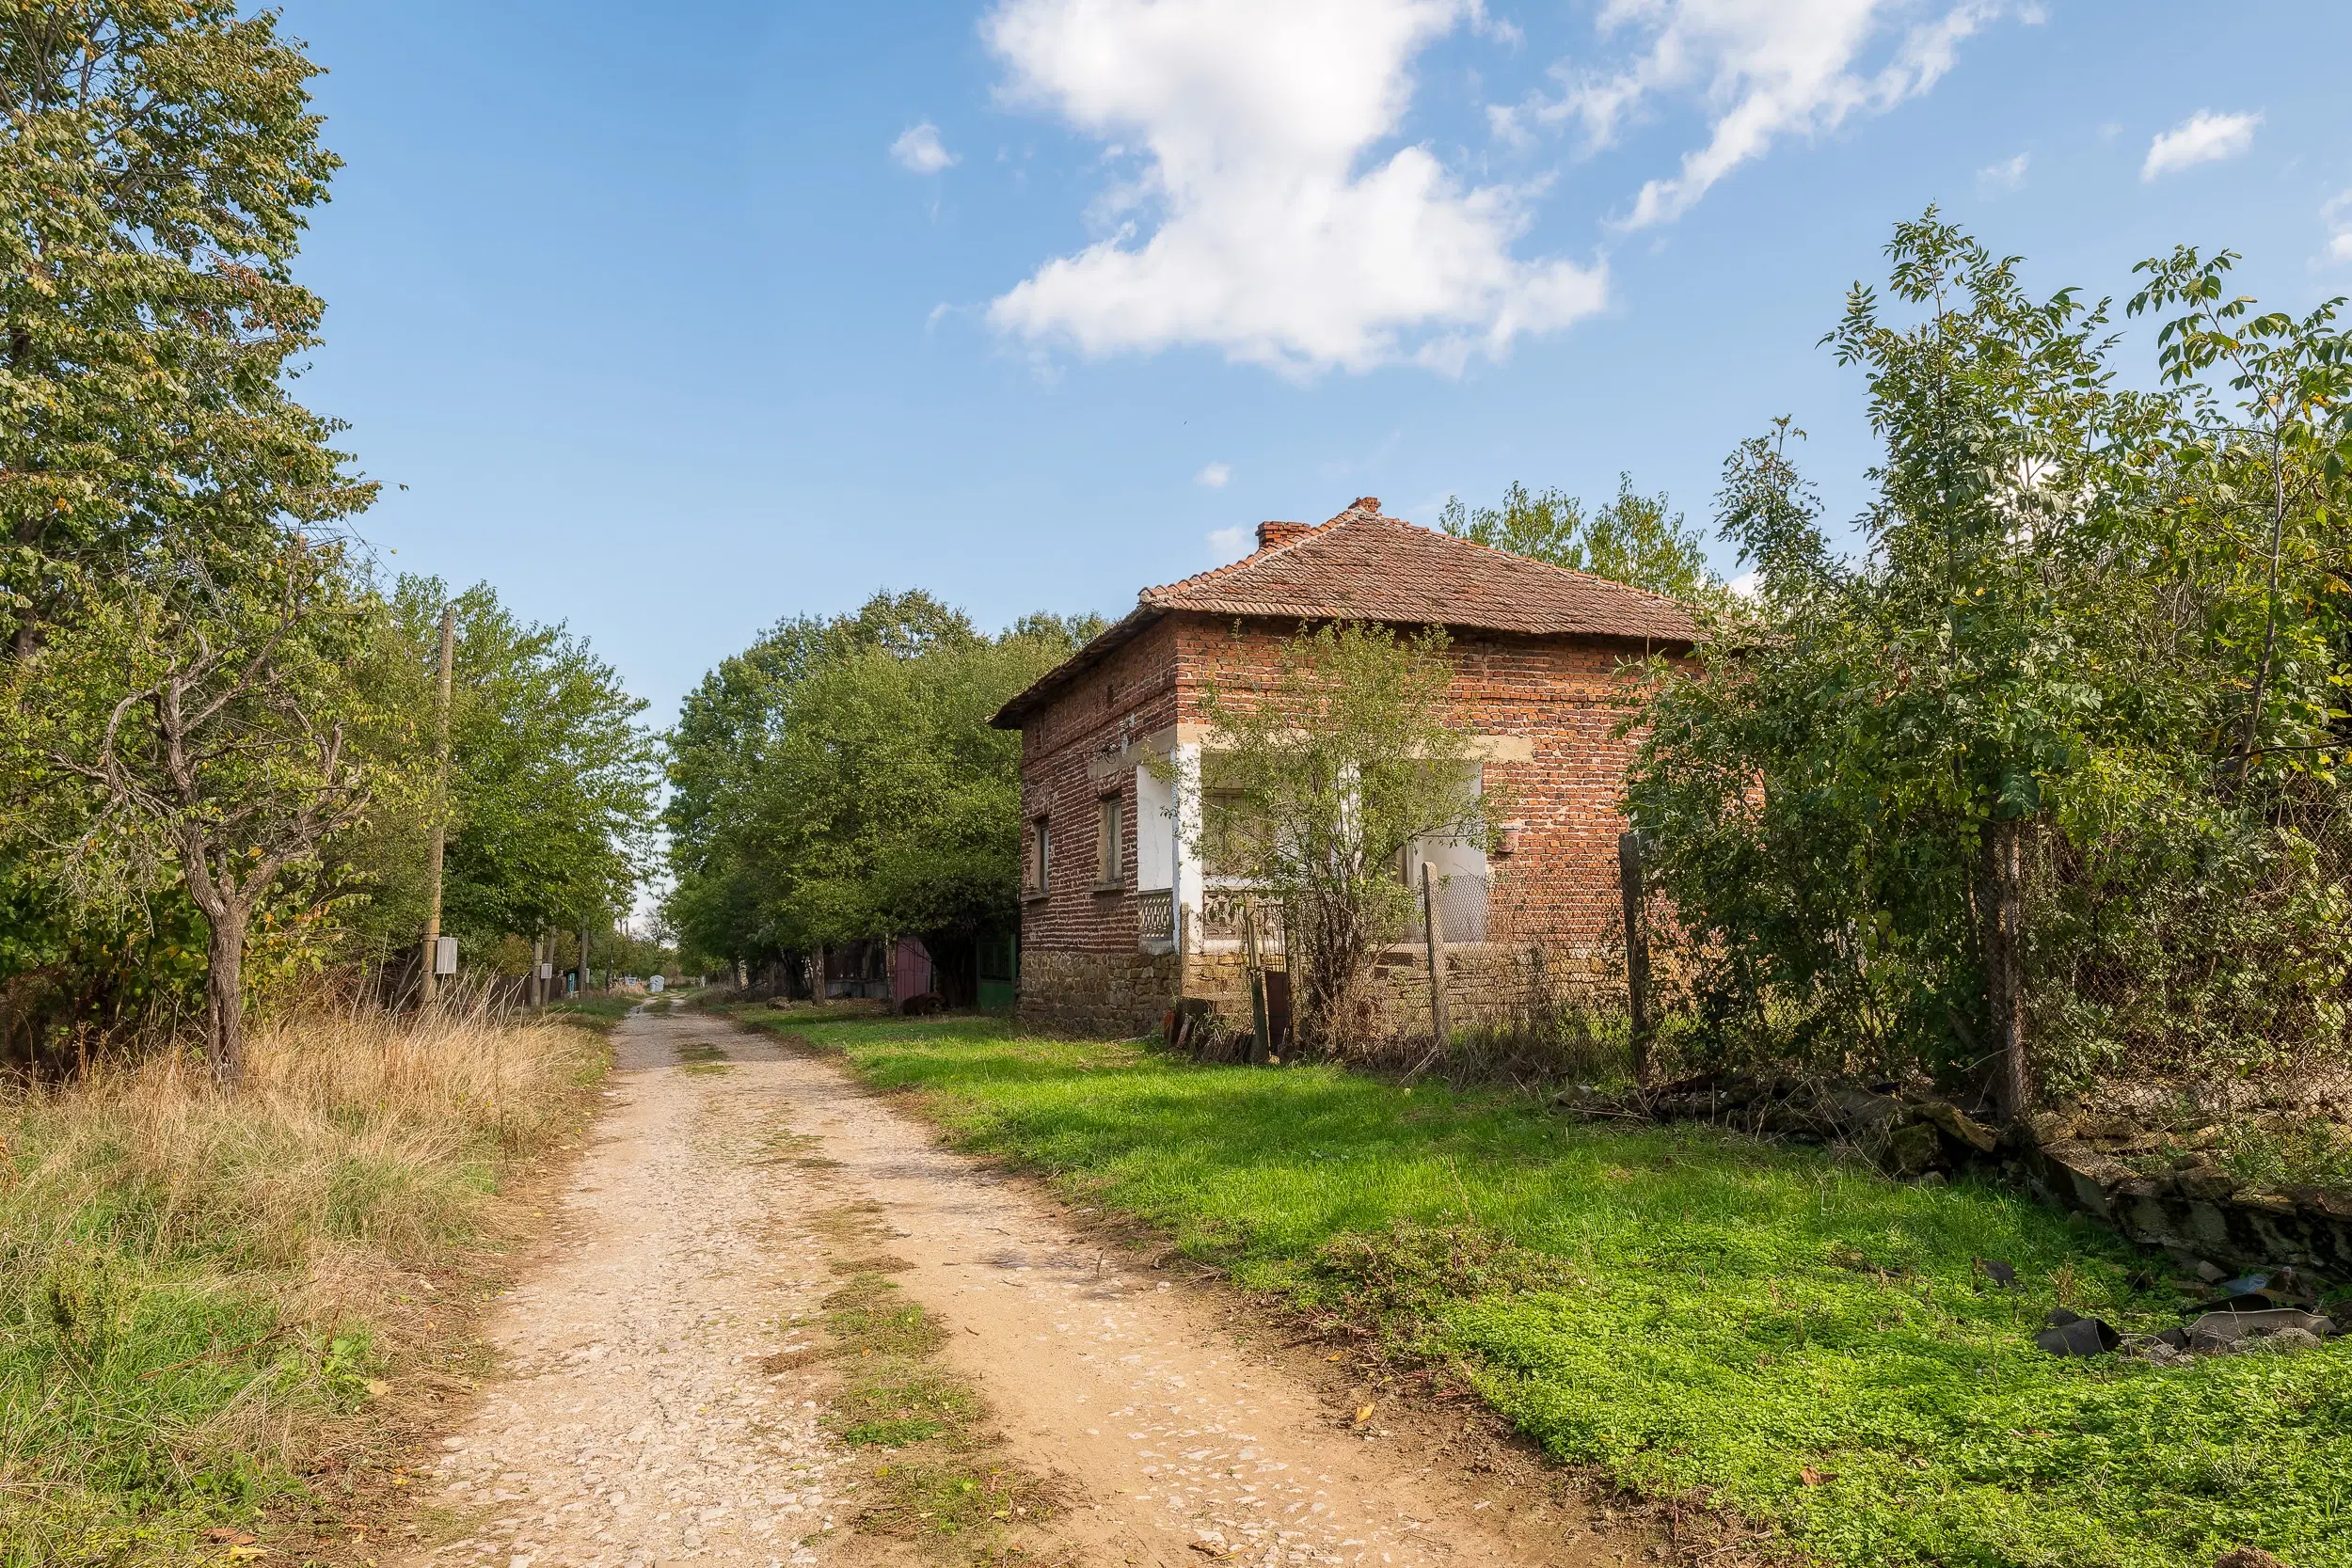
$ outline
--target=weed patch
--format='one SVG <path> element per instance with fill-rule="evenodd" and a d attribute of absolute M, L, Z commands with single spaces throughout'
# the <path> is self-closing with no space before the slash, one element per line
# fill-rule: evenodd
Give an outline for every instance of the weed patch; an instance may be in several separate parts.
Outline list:
<path fill-rule="evenodd" d="M 834 1402 L 834 1416 L 839 1434 L 849 1443 L 896 1449 L 961 1432 L 981 1415 L 978 1401 L 958 1379 L 896 1359 L 880 1367 L 857 1370 Z"/>
<path fill-rule="evenodd" d="M 983 1553 L 1007 1526 L 1040 1522 L 1050 1514 L 1052 1503 L 1042 1485 L 1009 1465 L 981 1465 L 917 1458 L 893 1461 L 877 1466 L 872 1474 L 879 1496 L 861 1517 L 860 1527 L 886 1536 L 968 1541 L 975 1536 Z"/>
<path fill-rule="evenodd" d="M 338 1015 L 279 1021 L 254 1032 L 246 1085 L 233 1097 L 215 1093 L 198 1064 L 175 1059 L 100 1071 L 80 1086 L 0 1100 L 0 1565 L 60 1562 L 172 1564 L 219 1557 L 216 1533 L 264 1530 L 274 1509 L 298 1509 L 310 1490 L 301 1476 L 369 1431 L 393 1366 L 428 1362 L 419 1276 L 447 1271 L 458 1249 L 496 1242 L 513 1222 L 496 1196 L 507 1172 L 563 1139 L 585 1110 L 581 1089 L 601 1076 L 603 1047 L 577 1029 L 443 1018 L 424 1023 Z"/>
<path fill-rule="evenodd" d="M 615 995 L 576 995 L 552 1002 L 541 1010 L 542 1016 L 563 1020 L 606 1034 L 643 1002 L 643 998 L 624 993 Z"/>

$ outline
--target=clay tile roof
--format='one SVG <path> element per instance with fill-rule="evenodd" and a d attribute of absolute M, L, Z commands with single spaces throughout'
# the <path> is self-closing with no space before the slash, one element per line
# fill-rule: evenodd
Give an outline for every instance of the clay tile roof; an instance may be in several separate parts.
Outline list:
<path fill-rule="evenodd" d="M 1377 499 L 1368 498 L 1330 520 L 1231 564 L 1170 584 L 1143 590 L 1139 607 L 1225 615 L 1361 621 L 1548 635 L 1579 635 L 1672 642 L 1692 641 L 1696 629 L 1689 610 L 1676 600 L 1602 578 L 1493 549 L 1379 514 Z"/>
<path fill-rule="evenodd" d="M 1142 590 L 1136 610 L 1005 705 L 992 722 L 1009 729 L 1098 659 L 1168 612 L 1317 621 L 1346 620 L 1549 636 L 1577 636 L 1688 644 L 1697 632 L 1691 610 L 1672 598 L 1487 547 L 1380 514 L 1377 498 L 1364 498 L 1324 524 L 1282 536 L 1235 562 L 1176 582 Z"/>

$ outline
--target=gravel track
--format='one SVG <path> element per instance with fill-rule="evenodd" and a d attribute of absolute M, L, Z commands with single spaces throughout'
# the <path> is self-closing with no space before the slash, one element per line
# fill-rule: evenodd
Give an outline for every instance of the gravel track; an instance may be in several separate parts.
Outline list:
<path fill-rule="evenodd" d="M 421 1487 L 457 1539 L 409 1559 L 413 1568 L 653 1568 L 668 1564 L 918 1563 L 934 1558 L 850 1530 L 875 1452 L 847 1450 L 819 1427 L 827 1374 L 820 1365 L 771 1375 L 760 1361 L 814 1342 L 817 1331 L 789 1329 L 836 1286 L 819 1222 L 850 1202 L 878 1202 L 882 1245 L 912 1266 L 893 1277 L 949 1331 L 944 1360 L 980 1392 L 1012 1457 L 1056 1488 L 1066 1504 L 1032 1551 L 1073 1564 L 1244 1564 L 1561 1565 L 1624 1560 L 1557 1514 L 1535 1530 L 1420 1446 L 1387 1442 L 1376 1419 L 1359 1430 L 1331 1396 L 1237 1338 L 1203 1294 L 1092 1245 L 1034 1188 L 942 1148 L 929 1129 L 858 1085 L 835 1063 L 706 1016 L 638 1012 L 615 1029 L 617 1068 L 607 1111 L 565 1196 L 558 1250 L 502 1302 L 489 1335 L 508 1362 Z M 689 1060 L 717 1051 L 731 1059 L 722 1071 Z"/>

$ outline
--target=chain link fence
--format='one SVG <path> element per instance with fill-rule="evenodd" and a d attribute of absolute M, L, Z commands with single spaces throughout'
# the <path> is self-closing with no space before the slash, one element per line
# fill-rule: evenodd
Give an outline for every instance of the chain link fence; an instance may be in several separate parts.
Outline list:
<path fill-rule="evenodd" d="M 2352 1101 L 2352 800 L 2342 790 L 2313 788 L 2283 796 L 2232 833 L 2137 824 L 2132 842 L 2076 844 L 2048 832 L 2034 840 L 2028 861 L 2025 960 L 2028 1053 L 2039 1076 L 2066 1088 L 2090 1084 L 2137 1085 L 2137 1093 L 2187 1095 L 2229 1106 Z"/>
<path fill-rule="evenodd" d="M 2224 813 L 2143 814 L 2090 835 L 2072 837 L 2045 818 L 2026 834 L 2021 951 L 2022 1028 L 2030 1085 L 2041 1101 L 2119 1106 L 2352 1110 L 2352 791 L 2310 784 Z M 1653 1078 L 1724 1066 L 1754 1072 L 1858 1079 L 1935 1078 L 1951 1091 L 1988 1082 L 1993 1064 L 1973 888 L 1957 895 L 1949 942 L 1939 959 L 1885 934 L 1867 942 L 1857 921 L 1815 933 L 1812 946 L 1788 964 L 1736 970 L 1722 945 L 1685 927 L 1656 887 L 1645 885 L 1640 919 L 1648 958 L 1645 996 Z M 1612 985 L 1630 988 L 1621 934 L 1606 966 Z"/>

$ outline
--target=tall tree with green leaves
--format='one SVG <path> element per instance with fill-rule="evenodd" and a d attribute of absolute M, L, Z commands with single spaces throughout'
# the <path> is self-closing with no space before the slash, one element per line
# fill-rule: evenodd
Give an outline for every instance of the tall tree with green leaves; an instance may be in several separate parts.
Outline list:
<path fill-rule="evenodd" d="M 1579 499 L 1554 487 L 1534 493 L 1514 481 L 1499 506 L 1471 508 L 1451 496 L 1438 518 L 1442 531 L 1486 546 L 1614 580 L 1696 605 L 1718 600 L 1725 590 L 1707 563 L 1705 532 L 1688 524 L 1664 495 L 1645 495 L 1634 489 L 1629 474 L 1620 474 L 1617 494 L 1590 511 Z"/>
<path fill-rule="evenodd" d="M 332 445 L 336 428 L 291 395 L 292 368 L 317 341 L 322 304 L 291 277 L 301 230 L 339 163 L 321 144 L 307 88 L 317 70 L 270 10 L 249 14 L 231 0 L 0 0 L 0 662 L 19 710 L 48 710 L 122 695 L 124 671 L 67 660 L 43 668 L 40 648 L 77 623 L 129 613 L 122 590 L 159 550 L 232 589 L 247 572 L 266 579 L 288 530 L 329 534 L 373 498 Z M 0 940 L 0 1032 L 9 1052 L 35 1055 L 71 1022 L 159 1022 L 201 967 L 200 919 L 182 890 L 103 909 L 75 899 L 55 847 L 24 825 L 41 811 L 42 758 L 0 755 L 0 898 L 9 933 Z M 54 689 L 54 683 L 82 677 L 100 684 L 85 692 Z"/>
<path fill-rule="evenodd" d="M 457 610 L 444 886 L 444 927 L 467 951 L 486 954 L 508 933 L 527 938 L 610 920 L 629 909 L 647 858 L 660 776 L 660 744 L 638 721 L 645 704 L 628 693 L 617 673 L 574 633 L 518 619 L 485 583 L 453 594 L 437 578 L 404 576 L 392 586 L 387 626 L 422 708 L 445 605 Z M 354 923 L 386 950 L 396 950 L 422 928 L 425 816 L 421 812 L 378 821 L 354 854 L 370 898 Z"/>
<path fill-rule="evenodd" d="M 1099 619 L 1031 615 L 993 638 L 926 594 L 879 594 L 852 616 L 788 621 L 713 673 L 688 700 L 671 741 L 669 826 L 674 883 L 663 907 L 686 951 L 716 960 L 751 962 L 854 941 L 913 935 L 933 944 L 935 959 L 964 951 L 974 934 L 1011 927 L 1018 899 L 1018 738 L 987 723 L 1000 705 L 1102 628 Z"/>
<path fill-rule="evenodd" d="M 2180 393 L 2178 438 L 2169 447 L 2170 467 L 2180 481 L 2168 509 L 2171 535 L 2210 582 L 2208 630 L 2218 641 L 2239 651 L 2244 685 L 2213 744 L 2233 775 L 2245 775 L 2265 757 L 2274 769 L 2328 768 L 2342 749 L 2296 744 L 2316 728 L 2352 742 L 2352 341 L 2337 324 L 2346 301 L 2329 298 L 2300 317 L 2262 309 L 2249 295 L 2224 296 L 2236 254 L 2182 247 L 2136 268 L 2148 280 L 2127 306 L 2132 314 L 2179 310 L 2159 328 L 2159 365 L 2164 381 Z"/>
<path fill-rule="evenodd" d="M 175 878 L 207 926 L 205 1044 L 215 1081 L 233 1087 L 241 1073 L 247 934 L 291 874 L 318 870 L 336 837 L 359 823 L 381 791 L 397 796 L 401 759 L 412 752 L 399 714 L 383 710 L 365 668 L 379 648 L 375 604 L 329 549 L 289 543 L 271 562 L 242 562 L 242 579 L 221 584 L 186 557 L 165 557 L 50 637 L 40 657 L 50 674 L 18 720 L 51 781 L 82 780 L 88 802 L 59 800 L 56 809 L 74 825 L 68 865 L 89 879 L 124 881 L 146 893 Z"/>
<path fill-rule="evenodd" d="M 231 0 L 7 0 L 0 9 L 0 645 L 18 659 L 166 532 L 224 581 L 248 554 L 266 561 L 279 528 L 331 526 L 367 505 L 374 486 L 346 475 L 330 423 L 294 402 L 288 386 L 293 360 L 316 346 L 322 303 L 290 276 L 301 230 L 339 162 L 322 146 L 307 87 L 318 71 L 269 10 L 250 14 Z"/>
<path fill-rule="evenodd" d="M 1719 617 L 1698 679 L 1665 670 L 1628 798 L 1678 916 L 1704 938 L 1692 949 L 1716 1045 L 1872 1074 L 1921 1070 L 1988 1085 L 2009 1113 L 2124 1067 L 2243 1064 L 2284 1042 L 2344 1033 L 2331 993 L 2351 956 L 2282 773 L 2232 784 L 2249 713 L 2280 756 L 2326 756 L 2324 574 L 2269 570 L 2323 515 L 2316 498 L 2281 526 L 2267 480 L 2282 443 L 2250 419 L 2225 435 L 2187 388 L 2139 393 L 2116 387 L 2106 306 L 2024 291 L 2015 259 L 1999 257 L 1932 213 L 1896 229 L 1885 293 L 1857 285 L 1828 343 L 1866 375 L 1870 417 L 1884 447 L 1857 558 L 1833 554 L 1779 433 L 1744 445 L 1726 467 L 1721 524 L 1757 572 L 1756 596 Z M 2293 668 L 2294 703 L 2259 694 Z M 2210 293 L 2198 264 L 2168 275 Z"/>

